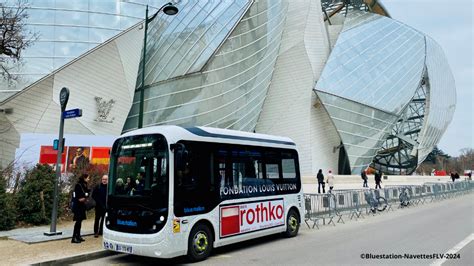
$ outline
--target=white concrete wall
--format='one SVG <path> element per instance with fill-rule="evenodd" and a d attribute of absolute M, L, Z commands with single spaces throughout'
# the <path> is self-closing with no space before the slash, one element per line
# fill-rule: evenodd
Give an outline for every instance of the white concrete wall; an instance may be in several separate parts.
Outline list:
<path fill-rule="evenodd" d="M 59 93 L 62 87 L 68 87 L 70 91 L 70 96 L 68 105 L 68 109 L 75 108 L 83 108 L 83 116 L 77 120 L 92 133 L 99 135 L 119 135 L 132 101 L 118 51 L 115 42 L 114 42 L 100 49 L 100 53 L 93 53 L 78 61 L 56 74 L 54 78 L 53 95 L 52 100 L 58 104 L 59 98 Z M 99 122 L 95 121 L 98 115 L 95 97 L 101 97 L 106 101 L 113 99 L 115 103 L 109 116 L 110 119 L 114 119 L 112 123 Z M 73 133 L 76 129 L 67 127 L 66 132 Z"/>
<path fill-rule="evenodd" d="M 327 32 L 323 22 L 320 0 L 309 0 L 305 1 L 289 1 L 289 9 L 279 55 L 270 87 L 256 128 L 256 132 L 290 137 L 294 140 L 298 147 L 300 158 L 300 167 L 303 175 L 311 175 L 316 173 L 319 168 L 326 169 L 337 169 L 337 163 L 338 153 L 333 153 L 332 148 L 339 145 L 340 140 L 325 110 L 317 105 L 315 95 L 312 90 L 324 66 L 329 55 L 330 47 Z"/>
<path fill-rule="evenodd" d="M 129 30 L 89 52 L 28 87 L 2 104 L 0 108 L 13 108 L 13 114 L 2 114 L 0 129 L 0 166 L 4 167 L 14 159 L 16 149 L 19 145 L 20 133 L 58 133 L 60 116 L 59 93 L 62 87 L 67 87 L 71 91 L 67 109 L 79 108 L 83 109 L 83 117 L 65 120 L 65 134 L 71 134 L 120 135 L 125 120 L 130 108 L 134 91 L 140 56 L 143 32 L 136 27 Z M 98 108 L 94 96 L 101 97 L 108 102 L 111 98 L 116 101 L 108 118 L 114 118 L 112 123 L 99 122 L 95 121 L 98 115 Z M 4 126 L 7 129 L 1 130 Z"/>

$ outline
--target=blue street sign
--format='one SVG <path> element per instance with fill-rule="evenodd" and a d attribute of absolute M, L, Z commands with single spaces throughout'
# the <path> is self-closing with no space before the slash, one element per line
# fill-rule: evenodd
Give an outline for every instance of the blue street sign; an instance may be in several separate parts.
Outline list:
<path fill-rule="evenodd" d="M 80 109 L 76 108 L 76 109 L 67 110 L 63 112 L 63 118 L 66 119 L 80 117 L 82 116 L 82 109 Z"/>
<path fill-rule="evenodd" d="M 58 150 L 59 148 L 59 139 L 54 139 L 53 144 L 53 150 Z M 65 138 L 63 138 L 63 142 L 62 144 L 61 151 L 64 152 L 65 140 Z"/>
<path fill-rule="evenodd" d="M 53 150 L 58 150 L 59 146 L 59 139 L 54 139 L 53 144 Z"/>

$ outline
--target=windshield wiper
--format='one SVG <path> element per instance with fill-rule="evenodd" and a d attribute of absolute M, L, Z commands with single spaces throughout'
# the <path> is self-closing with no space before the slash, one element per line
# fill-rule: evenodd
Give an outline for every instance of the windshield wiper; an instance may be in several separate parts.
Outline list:
<path fill-rule="evenodd" d="M 156 210 L 145 206 L 140 204 L 133 204 L 137 206 L 153 212 L 156 211 Z"/>

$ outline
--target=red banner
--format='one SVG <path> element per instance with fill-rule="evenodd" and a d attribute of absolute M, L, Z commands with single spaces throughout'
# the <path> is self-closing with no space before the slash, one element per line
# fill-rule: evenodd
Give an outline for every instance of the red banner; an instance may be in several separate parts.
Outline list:
<path fill-rule="evenodd" d="M 39 163 L 42 164 L 48 164 L 52 165 L 56 164 L 58 151 L 53 149 L 53 146 L 41 146 L 40 149 L 40 154 Z M 62 162 L 62 172 L 64 172 L 64 167 L 66 159 L 66 154 L 67 148 L 65 145 L 61 160 Z"/>
<path fill-rule="evenodd" d="M 91 163 L 94 164 L 98 164 L 107 165 L 109 164 L 109 160 L 111 148 L 109 147 L 92 147 L 91 158 Z"/>
<path fill-rule="evenodd" d="M 434 176 L 446 176 L 448 175 L 445 170 L 435 170 L 434 172 Z"/>

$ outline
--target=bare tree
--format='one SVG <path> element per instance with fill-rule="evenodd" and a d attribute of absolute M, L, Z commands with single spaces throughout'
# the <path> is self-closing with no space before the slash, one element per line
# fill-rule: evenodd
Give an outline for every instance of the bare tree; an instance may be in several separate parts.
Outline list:
<path fill-rule="evenodd" d="M 460 150 L 461 155 L 459 157 L 461 168 L 463 171 L 468 170 L 474 170 L 474 149 L 472 148 L 464 148 Z"/>
<path fill-rule="evenodd" d="M 10 1 L 6 1 L 0 4 L 0 11 L 1 13 L 0 22 L 0 75 L 7 81 L 15 80 L 17 77 L 11 73 L 11 71 L 21 59 L 22 52 L 36 40 L 37 35 L 27 30 L 25 24 L 28 17 L 27 11 L 27 0 L 18 0 L 12 4 Z"/>

